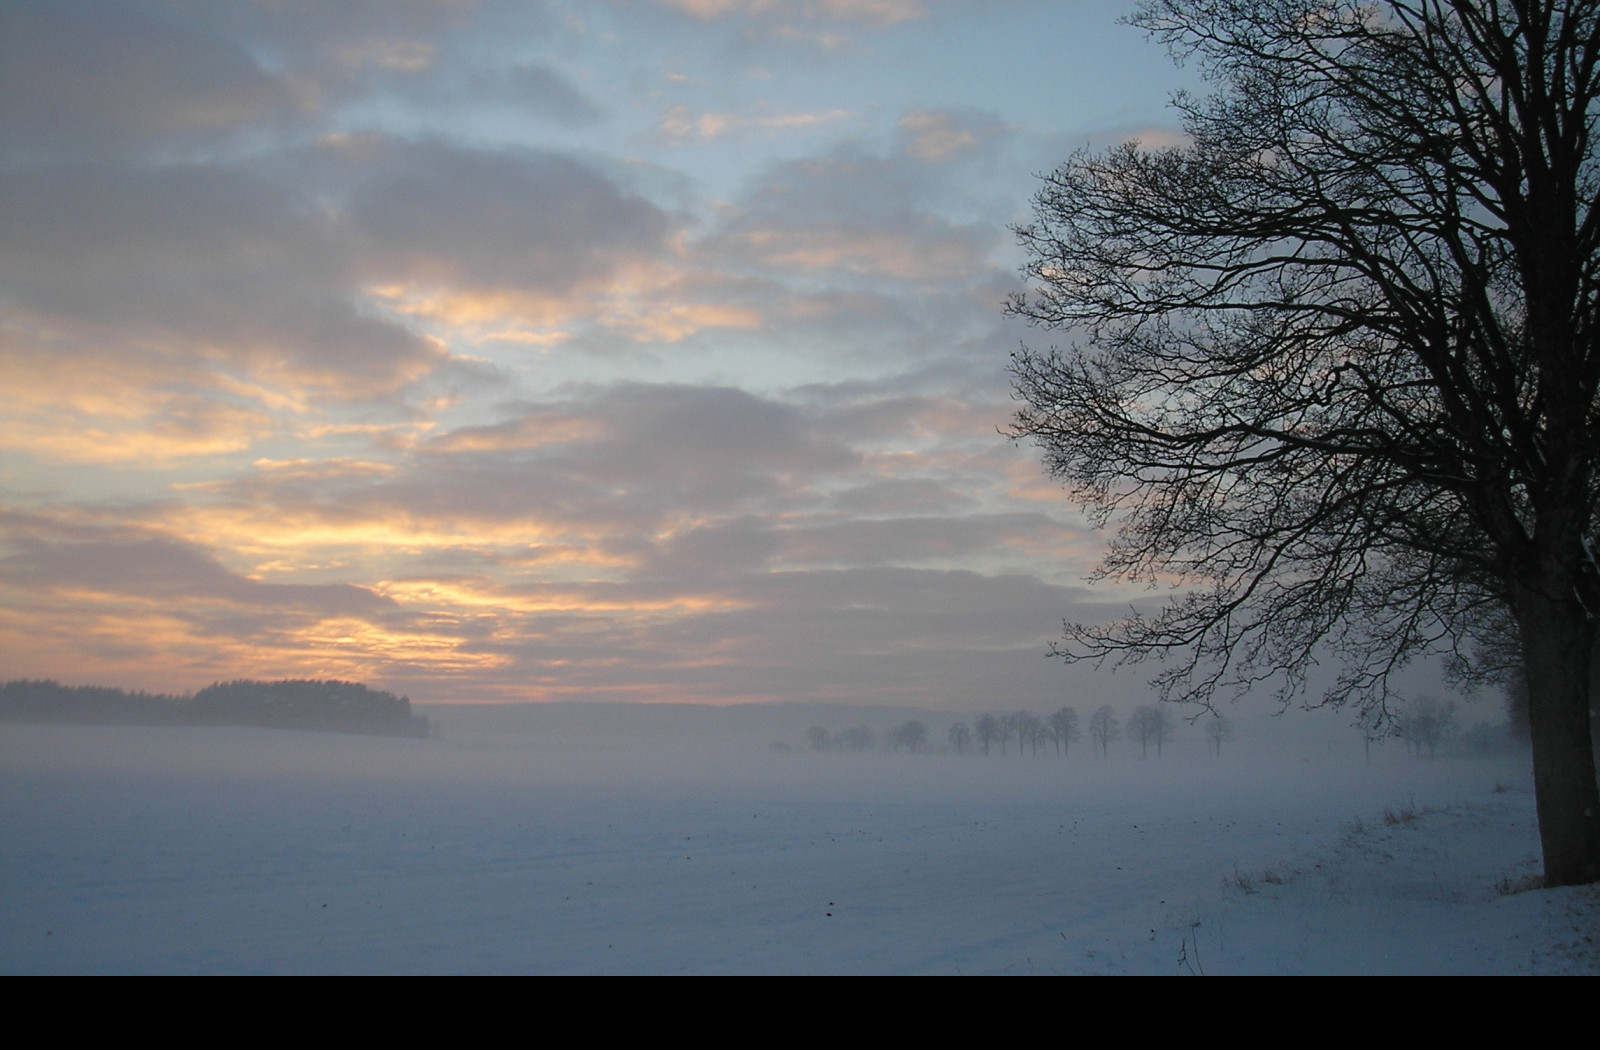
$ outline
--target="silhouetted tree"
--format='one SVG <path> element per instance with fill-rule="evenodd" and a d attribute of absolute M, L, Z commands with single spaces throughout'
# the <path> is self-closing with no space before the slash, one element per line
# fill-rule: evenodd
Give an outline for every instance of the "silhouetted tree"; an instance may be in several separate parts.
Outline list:
<path fill-rule="evenodd" d="M 1063 757 L 1067 756 L 1071 742 L 1079 738 L 1078 715 L 1074 708 L 1067 705 L 1048 717 L 1047 722 L 1052 738 L 1057 745 L 1058 751 Z"/>
<path fill-rule="evenodd" d="M 1039 743 L 1045 736 L 1045 727 L 1043 722 L 1030 712 L 1020 711 L 1010 717 L 1019 741 L 1019 756 L 1024 746 L 1028 747 L 1032 756 L 1036 757 Z"/>
<path fill-rule="evenodd" d="M 1158 757 L 1161 756 L 1163 743 L 1171 737 L 1171 721 L 1165 710 L 1155 706 L 1146 705 L 1138 708 L 1132 713 L 1127 723 L 1127 734 L 1138 739 L 1141 745 L 1141 757 L 1147 755 L 1149 744 L 1154 742 L 1158 750 Z"/>
<path fill-rule="evenodd" d="M 974 722 L 974 731 L 985 755 L 989 753 L 990 742 L 1001 738 L 1002 728 L 1000 720 L 991 714 L 986 713 L 979 716 Z"/>
<path fill-rule="evenodd" d="M 875 735 L 869 727 L 861 726 L 846 728 L 835 739 L 835 745 L 838 749 L 858 753 L 869 751 L 874 749 L 876 742 Z"/>
<path fill-rule="evenodd" d="M 1119 721 L 1110 705 L 1102 705 L 1089 718 L 1089 730 L 1091 741 L 1098 745 L 1103 756 L 1107 755 L 1109 744 L 1120 737 Z"/>
<path fill-rule="evenodd" d="M 1205 732 L 1207 740 L 1215 755 L 1219 757 L 1223 743 L 1232 738 L 1233 730 L 1232 722 L 1220 714 L 1214 714 L 1205 720 Z"/>
<path fill-rule="evenodd" d="M 1008 742 L 1018 733 L 1014 715 L 1002 715 L 995 718 L 995 723 L 997 727 L 997 736 L 1002 748 L 1002 755 L 1007 754 Z"/>
<path fill-rule="evenodd" d="M 927 725 L 919 720 L 913 719 L 896 726 L 891 732 L 891 749 L 897 751 L 903 747 L 914 754 L 925 748 L 929 732 Z"/>
<path fill-rule="evenodd" d="M 338 681 L 286 680 L 271 682 L 239 680 L 213 684 L 188 697 L 127 693 L 120 689 L 97 687 L 63 687 L 54 682 L 10 682 L 0 687 L 0 719 L 23 720 L 105 722 L 127 724 L 244 726 L 419 737 L 431 736 L 436 729 L 427 717 L 412 712 L 409 698 L 356 683 Z"/>
<path fill-rule="evenodd" d="M 1443 702 L 1432 696 L 1422 696 L 1409 703 L 1400 718 L 1400 733 L 1419 758 L 1425 747 L 1430 757 L 1435 755 L 1440 742 L 1453 732 L 1456 723 L 1454 702 Z"/>
<path fill-rule="evenodd" d="M 1377 711 L 1367 711 L 1357 720 L 1357 728 L 1363 734 L 1364 756 L 1370 763 L 1370 750 L 1373 742 L 1381 743 L 1393 730 L 1392 722 Z"/>
<path fill-rule="evenodd" d="M 1086 344 L 1067 353 L 1020 353 L 1012 363 L 1021 409 L 1014 432 L 1041 445 L 1049 471 L 1119 534 L 1104 570 L 1115 576 L 1188 582 L 1164 611 L 1108 625 L 1072 625 L 1059 652 L 1069 657 L 1181 655 L 1156 681 L 1164 697 L 1211 704 L 1219 689 L 1244 691 L 1277 674 L 1285 701 L 1300 691 L 1316 658 L 1337 651 L 1346 668 L 1323 700 L 1383 708 L 1392 671 L 1440 643 L 1462 645 L 1497 607 L 1517 625 L 1529 694 L 1534 780 L 1547 885 L 1600 880 L 1600 799 L 1592 747 L 1589 666 L 1597 641 L 1600 470 L 1600 2 L 1578 0 L 1147 0 L 1132 20 L 1191 59 L 1215 90 L 1176 98 L 1187 132 L 1184 146 L 1077 154 L 1044 180 L 1032 223 L 1018 230 L 1035 288 L 1011 309 L 1046 327 L 1085 333 Z"/>

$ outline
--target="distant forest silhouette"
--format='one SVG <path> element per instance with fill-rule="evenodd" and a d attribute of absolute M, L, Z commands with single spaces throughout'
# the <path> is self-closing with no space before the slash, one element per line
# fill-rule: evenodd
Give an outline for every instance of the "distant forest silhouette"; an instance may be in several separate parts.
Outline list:
<path fill-rule="evenodd" d="M 428 717 L 412 713 L 409 698 L 350 682 L 304 680 L 219 682 L 187 696 L 130 692 L 115 687 L 67 686 L 48 680 L 14 680 L 0 685 L 0 722 L 162 726 L 244 726 L 427 738 L 435 730 Z"/>

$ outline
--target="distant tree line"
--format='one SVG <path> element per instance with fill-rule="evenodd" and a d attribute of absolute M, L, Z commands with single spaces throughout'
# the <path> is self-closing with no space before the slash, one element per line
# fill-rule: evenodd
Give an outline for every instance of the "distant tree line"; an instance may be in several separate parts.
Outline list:
<path fill-rule="evenodd" d="M 1507 721 L 1497 724 L 1481 719 L 1463 730 L 1455 702 L 1427 695 L 1422 695 L 1400 702 L 1392 714 L 1374 713 L 1365 716 L 1356 723 L 1356 729 L 1362 734 L 1367 756 L 1370 761 L 1372 744 L 1381 744 L 1390 739 L 1399 739 L 1409 752 L 1419 758 L 1435 758 L 1439 753 L 1482 756 L 1499 753 L 1510 753 L 1527 748 L 1527 729 L 1525 724 L 1519 726 L 1515 708 L 1508 706 Z"/>
<path fill-rule="evenodd" d="M 1160 704 L 1136 707 L 1123 722 L 1112 706 L 1106 703 L 1081 720 L 1077 709 L 1068 705 L 1043 718 L 1026 711 L 1003 714 L 990 711 L 950 725 L 945 736 L 948 752 L 1009 755 L 1013 741 L 1018 755 L 1035 756 L 1052 745 L 1057 757 L 1070 758 L 1072 745 L 1086 737 L 1093 753 L 1106 757 L 1112 744 L 1122 739 L 1138 742 L 1143 758 L 1153 749 L 1159 758 L 1175 732 L 1175 720 Z M 806 748 L 816 752 L 866 752 L 880 749 L 915 753 L 935 751 L 935 737 L 924 722 L 914 719 L 899 724 L 880 734 L 862 725 L 837 731 L 814 725 L 806 734 Z M 1233 722 L 1219 715 L 1210 715 L 1202 727 L 1209 750 L 1218 757 L 1234 733 Z"/>
<path fill-rule="evenodd" d="M 1057 755 L 1063 758 L 1070 757 L 1071 744 L 1081 739 L 1080 718 L 1075 708 L 1067 706 L 1042 719 L 1025 710 L 1010 714 L 985 713 L 976 717 L 971 727 L 959 722 L 950 729 L 951 748 L 959 753 L 974 747 L 986 755 L 997 745 L 1001 754 L 1007 754 L 1011 740 L 1017 741 L 1018 754 L 1037 755 L 1043 744 L 1053 744 Z M 1126 736 L 1140 741 L 1142 755 L 1154 744 L 1159 757 L 1165 744 L 1171 740 L 1173 728 L 1170 716 L 1159 706 L 1144 706 L 1135 710 L 1126 724 Z M 1102 705 L 1086 719 L 1090 745 L 1103 756 L 1108 754 L 1110 744 L 1123 737 L 1124 728 L 1111 705 Z"/>
<path fill-rule="evenodd" d="M 809 748 L 816 752 L 839 751 L 860 753 L 876 749 L 878 742 L 877 734 L 866 726 L 857 726 L 831 733 L 825 727 L 813 726 L 806 734 Z M 892 748 L 898 751 L 900 726 L 891 735 Z M 922 727 L 922 736 L 926 737 L 926 726 L 917 721 Z M 913 752 L 918 748 L 913 746 Z"/>
<path fill-rule="evenodd" d="M 835 731 L 816 725 L 806 732 L 806 749 L 817 752 L 897 752 L 1035 756 L 1053 746 L 1057 757 L 1070 758 L 1073 744 L 1085 740 L 1092 754 L 1108 758 L 1110 748 L 1120 741 L 1139 745 L 1140 758 L 1161 757 L 1177 731 L 1177 720 L 1163 704 L 1141 705 L 1121 717 L 1111 705 L 1103 704 L 1083 718 L 1069 705 L 1043 718 L 1025 710 L 1012 713 L 985 712 L 949 725 L 942 741 L 923 720 L 911 719 L 879 732 L 862 725 Z M 1441 752 L 1485 755 L 1516 748 L 1519 740 L 1514 719 L 1498 726 L 1482 721 L 1463 731 L 1455 703 L 1422 695 L 1401 705 L 1391 718 L 1363 718 L 1358 724 L 1370 760 L 1372 745 L 1394 738 L 1419 758 L 1433 757 Z M 1194 719 L 1210 753 L 1219 758 L 1235 737 L 1235 721 L 1215 712 Z"/>
<path fill-rule="evenodd" d="M 125 691 L 118 688 L 62 685 L 54 681 L 15 680 L 0 685 L 0 721 L 14 722 L 181 726 L 246 726 L 413 737 L 431 736 L 436 728 L 426 716 L 412 713 L 409 698 L 350 682 L 302 680 L 263 682 L 244 680 L 213 684 L 191 695 L 178 696 Z"/>
<path fill-rule="evenodd" d="M 1053 745 L 1058 757 L 1069 758 L 1072 744 L 1083 738 L 1077 709 L 1067 705 L 1044 719 L 1026 710 L 1006 714 L 987 712 L 949 726 L 946 736 L 949 751 L 959 754 L 996 752 L 1007 756 L 1014 741 L 1019 755 L 1037 756 L 1041 749 Z M 926 752 L 934 750 L 932 731 L 923 721 L 914 719 L 898 724 L 881 735 L 862 725 L 834 732 L 822 726 L 814 726 L 805 734 L 808 749 L 818 752 L 865 752 L 883 748 L 891 751 Z M 1143 754 L 1153 746 L 1159 756 L 1165 744 L 1171 740 L 1174 725 L 1164 709 L 1152 706 L 1136 709 L 1127 722 L 1127 736 L 1140 742 Z M 1103 705 L 1087 719 L 1088 740 L 1101 755 L 1107 754 L 1111 743 L 1123 737 L 1123 726 L 1110 705 Z M 1221 736 L 1213 739 L 1213 745 L 1220 753 Z"/>

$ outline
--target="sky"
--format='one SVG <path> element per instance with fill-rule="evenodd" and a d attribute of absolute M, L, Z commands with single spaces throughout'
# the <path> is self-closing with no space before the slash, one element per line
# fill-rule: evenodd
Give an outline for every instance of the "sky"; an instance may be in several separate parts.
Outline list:
<path fill-rule="evenodd" d="M 1009 442 L 1009 354 L 1071 337 L 1031 330 L 1002 311 L 1023 262 L 1007 226 L 1026 220 L 1037 179 L 1077 149 L 1179 140 L 1166 100 L 1192 77 L 1138 30 L 1117 23 L 1133 5 L 1092 0 L 482 0 L 96 0 L 0 1 L 0 675 L 180 692 L 237 677 L 357 679 L 431 702 L 581 700 L 890 703 L 959 711 L 1092 701 L 1108 680 L 1043 657 L 1063 621 L 1111 617 L 1143 592 L 1086 583 L 1106 542 L 1041 470 L 1035 450 Z"/>

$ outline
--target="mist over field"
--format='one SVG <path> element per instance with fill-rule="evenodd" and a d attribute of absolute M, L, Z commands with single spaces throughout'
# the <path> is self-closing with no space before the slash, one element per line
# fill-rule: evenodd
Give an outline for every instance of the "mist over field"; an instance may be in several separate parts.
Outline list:
<path fill-rule="evenodd" d="M 433 0 L 368 4 L 200 0 L 2 0 L 0 31 L 0 683 L 62 684 L 77 725 L 28 724 L 0 699 L 0 973 L 897 973 L 924 974 L 1594 973 L 1600 909 L 1595 887 L 1541 891 L 1529 754 L 1502 731 L 1498 699 L 1441 707 L 1455 683 L 1434 658 L 1472 656 L 1485 683 L 1592 657 L 1593 516 L 1550 559 L 1490 544 L 1474 514 L 1536 539 L 1541 476 L 1559 520 L 1599 444 L 1553 422 L 1596 368 L 1593 280 L 1578 369 L 1517 357 L 1546 342 L 1512 276 L 1547 272 L 1516 253 L 1596 238 L 1504 227 L 1475 160 L 1446 180 L 1433 170 L 1511 111 L 1443 104 L 1464 86 L 1519 82 L 1424 61 L 1375 105 L 1234 63 L 1174 58 L 1129 0 Z M 1125 239 L 1121 213 L 1085 227 L 1035 195 L 1098 159 L 1184 174 L 1150 244 Z M 1196 112 L 1228 69 L 1243 78 L 1242 120 L 1300 92 L 1339 164 L 1299 182 L 1275 131 L 1242 127 L 1244 149 L 1197 154 Z M 1049 380 L 1115 316 L 1052 314 L 1051 287 L 1119 307 L 1168 362 L 1086 400 Z M 1337 39 L 1291 45 L 1298 62 L 1356 58 L 1358 97 L 1377 82 L 1344 32 L 1377 32 L 1387 5 L 1333 4 L 1285 21 L 1278 5 L 1193 4 Z M 1229 722 L 1172 720 L 1151 738 L 1152 677 L 1189 656 Z M 1326 237 L 1349 226 L 1357 251 L 1416 250 L 1360 273 L 1405 273 L 1401 328 L 1360 315 L 1390 294 L 1342 271 Z M 1508 594 L 1568 596 L 1561 636 L 1481 615 Z M 1166 237 L 1194 222 L 1219 299 L 1185 292 Z M 1592 769 L 1568 760 L 1568 822 L 1593 831 Z M 1021 738 L 1066 704 L 1077 707 L 1072 753 Z M 1205 210 L 1234 194 L 1243 208 L 1236 246 L 1220 250 Z M 1556 200 L 1588 195 L 1600 181 L 1591 135 Z M 1594 6 L 1568 5 L 1561 31 L 1580 50 L 1596 38 Z M 1344 132 L 1409 133 L 1400 111 L 1429 133 L 1372 153 Z M 1299 185 L 1288 226 L 1260 225 L 1257 202 Z M 1506 567 L 1571 564 L 1572 579 L 1508 581 Z M 1493 390 L 1434 390 L 1432 378 L 1478 368 Z M 1306 713 L 1355 669 L 1352 707 Z M 1461 363 L 1418 368 L 1407 338 Z M 1098 709 L 1117 717 L 1121 738 L 1093 743 Z M 1531 637 L 1561 659 L 1506 653 Z M 1086 456 L 1084 435 L 1132 439 Z M 1552 223 L 1560 207 L 1501 208 Z M 1438 7 L 1499 18 L 1500 4 Z M 1110 175 L 1103 200 L 1142 182 Z M 1549 271 L 1600 273 L 1590 256 Z M 1555 722 L 1578 726 L 1577 689 Z M 1194 435 L 1167 436 L 1191 405 Z"/>
<path fill-rule="evenodd" d="M 792 705 L 730 708 L 554 705 L 425 709 L 443 727 L 440 739 L 399 739 L 256 729 L 0 726 L 0 967 L 9 973 L 1393 973 L 1592 972 L 1593 891 L 1500 895 L 1539 870 L 1526 756 L 1414 758 L 1393 740 L 1363 759 L 1360 738 L 1336 720 L 1246 723 L 1218 758 L 1185 726 L 1159 761 L 1123 740 L 1106 757 L 979 754 L 805 751 L 805 730 L 822 721 L 884 729 L 919 712 Z"/>

